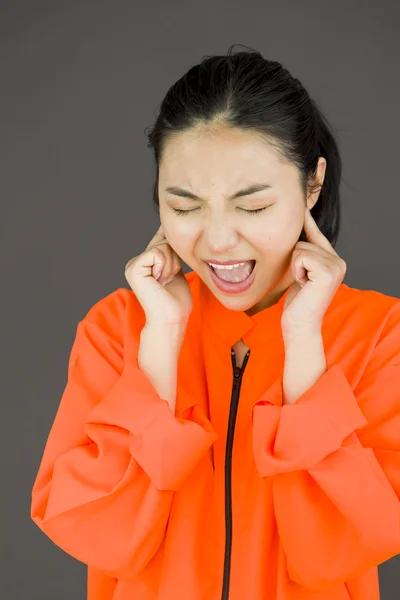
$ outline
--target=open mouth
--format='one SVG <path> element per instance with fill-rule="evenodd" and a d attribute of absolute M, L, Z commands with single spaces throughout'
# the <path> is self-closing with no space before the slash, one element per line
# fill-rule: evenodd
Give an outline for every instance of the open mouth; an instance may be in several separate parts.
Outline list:
<path fill-rule="evenodd" d="M 212 266 L 206 263 L 209 269 L 210 275 L 213 282 L 217 289 L 226 294 L 240 294 L 247 291 L 254 283 L 256 276 L 256 263 L 255 259 L 250 261 L 246 261 L 239 266 L 229 269 L 221 269 L 210 267 Z"/>
<path fill-rule="evenodd" d="M 213 274 L 221 280 L 227 283 L 235 284 L 244 282 L 251 274 L 253 271 L 256 263 L 255 259 L 244 263 L 239 263 L 238 266 L 222 267 L 214 267 L 207 263 Z"/>

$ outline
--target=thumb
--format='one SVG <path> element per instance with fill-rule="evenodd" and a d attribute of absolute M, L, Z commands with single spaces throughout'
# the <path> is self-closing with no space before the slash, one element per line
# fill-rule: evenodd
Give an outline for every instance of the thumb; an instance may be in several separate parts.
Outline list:
<path fill-rule="evenodd" d="M 156 280 L 159 279 L 160 276 L 163 268 L 163 266 L 161 262 L 157 261 L 158 262 L 155 262 L 152 268 L 153 275 Z"/>
<path fill-rule="evenodd" d="M 154 252 L 153 255 L 152 276 L 157 280 L 160 276 L 164 267 L 165 262 L 158 252 Z"/>

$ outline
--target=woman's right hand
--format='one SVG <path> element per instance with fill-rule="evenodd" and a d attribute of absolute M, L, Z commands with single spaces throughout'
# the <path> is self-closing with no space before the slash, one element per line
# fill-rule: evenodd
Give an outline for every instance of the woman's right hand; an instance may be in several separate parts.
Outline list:
<path fill-rule="evenodd" d="M 185 326 L 192 310 L 192 297 L 190 288 L 182 269 L 182 262 L 180 258 L 167 242 L 161 225 L 144 252 L 130 260 L 125 267 L 125 277 L 140 303 L 146 315 L 146 325 L 154 325 L 158 326 L 176 325 Z"/>

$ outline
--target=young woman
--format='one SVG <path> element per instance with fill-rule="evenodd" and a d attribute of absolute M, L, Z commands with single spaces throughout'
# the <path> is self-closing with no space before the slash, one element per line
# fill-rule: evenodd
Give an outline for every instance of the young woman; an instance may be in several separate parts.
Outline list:
<path fill-rule="evenodd" d="M 144 252 L 127 263 L 125 275 L 131 289 L 120 288 L 96 303 L 78 325 L 70 357 L 67 382 L 34 485 L 31 517 L 59 547 L 88 565 L 88 600 L 379 600 L 378 565 L 400 552 L 400 300 L 372 290 L 362 291 L 343 284 L 347 263 L 333 250 L 339 230 L 339 189 L 342 162 L 330 126 L 299 81 L 277 62 L 267 60 L 257 51 L 228 52 L 226 56 L 207 57 L 170 87 L 149 137 L 158 169 L 153 195 L 160 214 L 160 228 Z M 182 259 L 193 271 L 182 272 Z"/>

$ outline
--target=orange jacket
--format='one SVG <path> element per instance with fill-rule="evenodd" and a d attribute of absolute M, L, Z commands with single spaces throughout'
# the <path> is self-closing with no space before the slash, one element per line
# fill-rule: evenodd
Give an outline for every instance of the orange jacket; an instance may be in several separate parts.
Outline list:
<path fill-rule="evenodd" d="M 63 550 L 88 565 L 88 600 L 350 600 L 379 600 L 377 565 L 400 553 L 400 300 L 372 290 L 357 290 L 342 283 L 326 313 L 322 329 L 328 369 L 294 404 L 281 406 L 284 351 L 280 322 L 285 295 L 273 306 L 251 317 L 223 307 L 193 271 L 185 275 L 192 291 L 194 305 L 179 358 L 176 414 L 162 399 L 136 364 L 140 332 L 145 322 L 144 313 L 133 292 L 122 287 L 96 303 L 79 324 L 70 357 L 67 384 L 47 442 L 32 494 L 32 519 Z M 247 364 L 233 374 L 232 347 L 241 337 L 251 350 Z"/>

